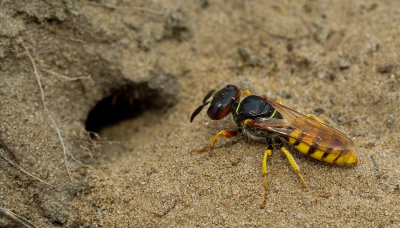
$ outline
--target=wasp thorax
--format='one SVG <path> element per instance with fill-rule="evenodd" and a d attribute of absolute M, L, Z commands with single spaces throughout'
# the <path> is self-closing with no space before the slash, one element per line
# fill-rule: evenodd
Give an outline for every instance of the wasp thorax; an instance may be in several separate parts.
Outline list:
<path fill-rule="evenodd" d="M 281 116 L 275 113 L 275 109 L 268 104 L 266 100 L 259 96 L 251 95 L 245 98 L 239 103 L 234 107 L 234 111 L 233 114 L 235 122 L 240 123 L 246 119 L 253 119 L 258 117 L 273 118 L 271 117 L 277 117 Z M 274 112 L 276 115 L 274 116 Z"/>
<path fill-rule="evenodd" d="M 215 93 L 208 109 L 207 112 L 208 115 L 211 119 L 216 120 L 222 119 L 224 117 L 229 114 L 231 108 L 233 103 L 240 97 L 240 91 L 236 86 L 232 85 L 228 85 L 223 88 Z"/>

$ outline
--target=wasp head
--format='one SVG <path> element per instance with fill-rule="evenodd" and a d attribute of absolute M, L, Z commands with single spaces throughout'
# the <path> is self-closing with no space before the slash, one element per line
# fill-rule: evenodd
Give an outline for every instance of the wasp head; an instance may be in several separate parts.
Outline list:
<path fill-rule="evenodd" d="M 232 85 L 228 85 L 216 92 L 213 90 L 206 95 L 203 100 L 203 104 L 198 107 L 193 113 L 190 119 L 190 123 L 197 116 L 206 105 L 210 104 L 207 113 L 210 119 L 217 120 L 221 119 L 227 115 L 228 115 L 231 109 L 232 105 L 240 96 L 240 90 L 236 86 Z M 211 96 L 212 96 L 212 100 L 208 101 Z"/>

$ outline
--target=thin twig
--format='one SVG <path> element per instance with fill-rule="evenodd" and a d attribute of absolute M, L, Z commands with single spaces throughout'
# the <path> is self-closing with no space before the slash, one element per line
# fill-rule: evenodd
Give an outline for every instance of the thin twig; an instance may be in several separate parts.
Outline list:
<path fill-rule="evenodd" d="M 154 215 L 158 217 L 162 217 L 166 215 L 173 209 L 174 209 L 177 203 L 177 201 L 174 197 L 173 205 L 166 210 L 162 213 L 161 214 L 159 213 L 153 212 Z"/>
<path fill-rule="evenodd" d="M 44 184 L 53 188 L 55 188 L 55 187 L 38 177 L 37 177 L 30 173 L 26 171 L 17 164 L 14 162 L 5 157 L 2 151 L 4 151 L 4 149 L 0 149 L 0 158 L 2 158 L 4 160 L 11 166 L 23 173 L 35 179 Z"/>
<path fill-rule="evenodd" d="M 21 216 L 14 213 L 10 210 L 2 207 L 0 207 L 0 212 L 1 212 L 6 215 L 10 217 L 11 219 L 20 224 L 24 227 L 29 228 L 38 228 L 38 227 L 34 225 L 26 219 Z"/>
<path fill-rule="evenodd" d="M 41 69 L 44 71 L 55 75 L 61 78 L 69 81 L 73 81 L 83 79 L 92 79 L 91 76 L 92 75 L 77 77 L 69 77 L 59 73 L 52 71 L 48 69 Z"/>
<path fill-rule="evenodd" d="M 64 141 L 59 129 L 55 121 L 51 115 L 46 105 L 44 92 L 41 81 L 40 74 L 38 70 L 34 59 L 31 54 L 29 50 L 25 45 L 22 39 L 20 38 L 17 40 L 20 42 L 24 49 L 26 54 L 30 60 L 33 67 L 34 74 L 37 80 L 37 82 L 39 86 L 41 94 L 41 100 L 43 104 L 45 110 L 48 116 L 57 132 L 63 151 L 64 158 L 64 162 L 66 169 L 67 173 L 71 179 L 71 175 L 67 162 L 67 150 L 64 144 Z"/>
<path fill-rule="evenodd" d="M 360 120 L 361 119 L 363 118 L 361 117 L 357 117 L 352 119 L 351 119 L 340 122 L 339 121 L 339 125 L 344 125 L 351 122 Z"/>
<path fill-rule="evenodd" d="M 381 179 L 382 177 L 382 175 L 374 158 L 373 155 L 370 155 L 370 160 L 371 158 L 374 168 L 375 172 L 376 172 L 375 176 L 377 179 Z"/>
<path fill-rule="evenodd" d="M 87 43 L 83 40 L 77 38 L 69 37 L 68 38 L 68 39 L 75 42 L 82 43 L 82 44 Z"/>
<path fill-rule="evenodd" d="M 140 7 L 120 7 L 115 5 L 103 3 L 89 2 L 88 1 L 89 5 L 96 6 L 98 6 L 109 9 L 113 10 L 118 9 L 122 10 L 131 9 L 144 12 L 151 13 L 159 16 L 163 16 L 165 14 L 161 12 L 150 8 Z"/>
<path fill-rule="evenodd" d="M 163 13 L 149 8 L 139 7 L 132 7 L 133 10 L 135 10 L 151 13 L 157 15 L 162 16 L 165 14 Z"/>

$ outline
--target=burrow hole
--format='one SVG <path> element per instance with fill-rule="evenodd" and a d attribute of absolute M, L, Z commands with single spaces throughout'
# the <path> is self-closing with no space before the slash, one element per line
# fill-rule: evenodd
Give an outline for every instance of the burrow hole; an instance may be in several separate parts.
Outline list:
<path fill-rule="evenodd" d="M 91 132 L 100 133 L 105 128 L 118 123 L 124 120 L 137 117 L 141 115 L 146 111 L 156 111 L 161 113 L 173 105 L 173 97 L 165 94 L 162 90 L 150 88 L 147 83 L 132 83 L 120 87 L 116 89 L 112 90 L 111 94 L 100 100 L 89 112 L 85 125 L 86 130 Z"/>

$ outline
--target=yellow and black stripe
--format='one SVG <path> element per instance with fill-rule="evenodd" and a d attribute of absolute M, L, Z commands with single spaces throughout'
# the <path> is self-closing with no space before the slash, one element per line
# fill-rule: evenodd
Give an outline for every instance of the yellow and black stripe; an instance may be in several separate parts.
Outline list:
<path fill-rule="evenodd" d="M 295 129 L 289 136 L 289 143 L 293 145 L 294 148 L 300 152 L 313 158 L 322 161 L 329 163 L 342 164 L 349 164 L 353 165 L 357 163 L 357 159 L 355 154 L 353 150 L 351 149 L 340 150 L 336 149 L 338 144 L 340 144 L 340 139 L 333 138 L 327 139 L 321 143 L 317 144 L 315 141 L 316 134 L 317 136 L 319 131 L 311 132 L 308 134 L 302 133 Z"/>

